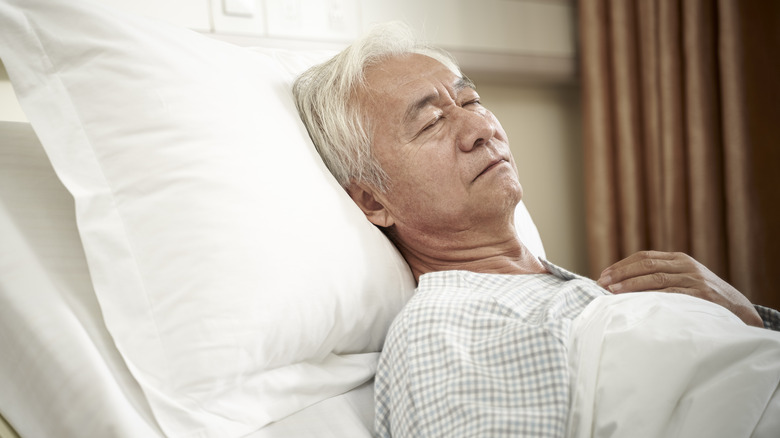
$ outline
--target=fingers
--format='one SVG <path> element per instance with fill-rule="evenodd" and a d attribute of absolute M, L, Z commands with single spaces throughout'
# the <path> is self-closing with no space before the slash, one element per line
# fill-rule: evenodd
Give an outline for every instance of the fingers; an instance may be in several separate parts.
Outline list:
<path fill-rule="evenodd" d="M 648 291 L 682 292 L 684 290 L 692 290 L 697 284 L 697 280 L 690 275 L 683 273 L 656 272 L 645 275 L 641 275 L 634 277 L 629 277 L 618 281 L 609 279 L 600 279 L 599 284 L 614 293 L 618 293 Z"/>
<path fill-rule="evenodd" d="M 630 292 L 655 291 L 681 293 L 704 299 L 727 308 L 748 324 L 759 326 L 763 324 L 760 317 L 752 304 L 742 293 L 713 273 L 693 258 L 683 253 L 671 253 L 652 251 L 643 251 L 634 254 L 616 263 L 604 270 L 598 280 L 598 284 L 616 294 Z"/>
<path fill-rule="evenodd" d="M 614 293 L 667 289 L 673 287 L 690 287 L 694 285 L 696 280 L 695 275 L 703 269 L 695 260 L 683 253 L 672 253 L 653 251 L 643 251 L 634 254 L 616 263 L 604 270 L 598 280 L 598 284 Z"/>

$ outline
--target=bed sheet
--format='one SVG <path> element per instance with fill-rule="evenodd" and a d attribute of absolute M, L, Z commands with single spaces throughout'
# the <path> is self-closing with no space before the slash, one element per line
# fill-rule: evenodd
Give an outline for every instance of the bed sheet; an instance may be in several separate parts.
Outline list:
<path fill-rule="evenodd" d="M 746 325 L 733 314 L 719 305 L 683 294 L 647 292 L 595 298 L 572 325 L 573 338 L 570 353 L 570 365 L 574 370 L 571 389 L 572 399 L 569 422 L 569 438 L 630 436 L 636 438 L 705 436 L 711 438 L 775 438 L 780 436 L 780 333 Z"/>
<path fill-rule="evenodd" d="M 374 393 L 372 380 L 344 394 L 320 402 L 277 422 L 273 423 L 245 438 L 306 438 L 310 437 L 337 438 L 367 438 L 372 436 L 374 416 Z"/>
<path fill-rule="evenodd" d="M 104 325 L 101 312 L 93 290 L 77 230 L 72 197 L 56 177 L 31 127 L 25 123 L 0 122 L 0 232 L 3 247 L 0 256 L 0 412 L 21 437 L 82 436 L 120 437 L 156 437 L 162 435 L 143 394 L 124 363 Z M 370 383 L 344 394 L 321 402 L 252 434 L 251 438 L 369 436 L 373 421 L 373 389 Z"/>

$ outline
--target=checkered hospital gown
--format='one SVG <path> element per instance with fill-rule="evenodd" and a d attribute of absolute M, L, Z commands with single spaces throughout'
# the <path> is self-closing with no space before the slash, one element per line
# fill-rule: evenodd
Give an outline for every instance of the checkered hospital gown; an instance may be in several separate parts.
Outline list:
<path fill-rule="evenodd" d="M 389 332 L 376 376 L 376 429 L 378 437 L 559 437 L 565 434 L 569 399 L 568 339 L 570 323 L 592 299 L 607 293 L 593 281 L 567 272 L 550 264 L 545 265 L 553 275 L 496 275 L 457 271 L 437 272 L 423 275 L 416 293 L 396 319 Z"/>

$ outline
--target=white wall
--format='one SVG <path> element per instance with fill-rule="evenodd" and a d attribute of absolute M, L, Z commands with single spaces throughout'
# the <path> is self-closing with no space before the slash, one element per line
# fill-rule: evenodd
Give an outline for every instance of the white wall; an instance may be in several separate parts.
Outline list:
<path fill-rule="evenodd" d="M 579 92 L 574 74 L 576 43 L 565 38 L 574 39 L 574 10 L 571 2 L 564 0 L 448 0 L 451 5 L 471 4 L 502 9 L 497 12 L 474 10 L 488 17 L 500 17 L 505 14 L 522 12 L 522 22 L 532 24 L 532 35 L 513 28 L 516 22 L 505 19 L 503 27 L 495 22 L 472 26 L 467 17 L 460 16 L 458 22 L 462 27 L 464 35 L 470 32 L 514 32 L 512 38 L 532 39 L 522 44 L 507 44 L 500 38 L 482 37 L 480 45 L 496 45 L 496 50 L 481 50 L 466 37 L 458 48 L 459 28 L 444 26 L 434 34 L 459 57 L 467 74 L 477 83 L 478 90 L 486 105 L 496 114 L 509 135 L 525 192 L 524 199 L 539 229 L 550 260 L 568 269 L 582 273 L 587 270 L 581 160 Z M 214 31 L 215 25 L 247 25 L 235 22 L 241 17 L 223 17 L 226 21 L 220 21 L 216 15 L 225 11 L 219 6 L 220 0 L 211 0 L 211 17 L 206 9 L 209 4 L 206 0 L 103 0 L 108 4 L 124 7 L 133 12 L 152 11 L 153 18 L 162 19 L 207 32 Z M 363 4 L 352 0 L 326 0 L 336 5 L 362 4 L 363 25 L 380 20 L 382 8 L 388 9 L 388 19 L 402 18 L 422 2 L 430 16 L 419 20 L 418 26 L 425 26 L 429 34 L 435 29 L 435 5 L 441 6 L 443 0 L 399 0 L 388 6 L 387 0 L 363 0 Z M 0 67 L 0 120 L 25 121 L 25 117 L 18 105 L 5 70 Z M 238 40 L 245 44 L 263 44 L 305 45 L 313 41 L 254 38 Z M 259 0 L 254 0 L 260 13 L 267 12 L 269 6 L 280 2 L 267 0 L 265 10 Z M 194 10 L 186 13 L 174 13 L 186 6 Z M 398 5 L 408 5 L 407 12 Z M 457 11 L 449 9 L 450 16 Z"/>

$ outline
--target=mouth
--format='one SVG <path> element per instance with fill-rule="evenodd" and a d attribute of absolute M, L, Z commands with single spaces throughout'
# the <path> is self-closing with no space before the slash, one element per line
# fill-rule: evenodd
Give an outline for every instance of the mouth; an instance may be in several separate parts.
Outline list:
<path fill-rule="evenodd" d="M 476 180 L 487 173 L 503 164 L 503 163 L 507 163 L 508 161 L 504 159 L 498 159 L 493 161 L 474 178 L 474 182 Z"/>

